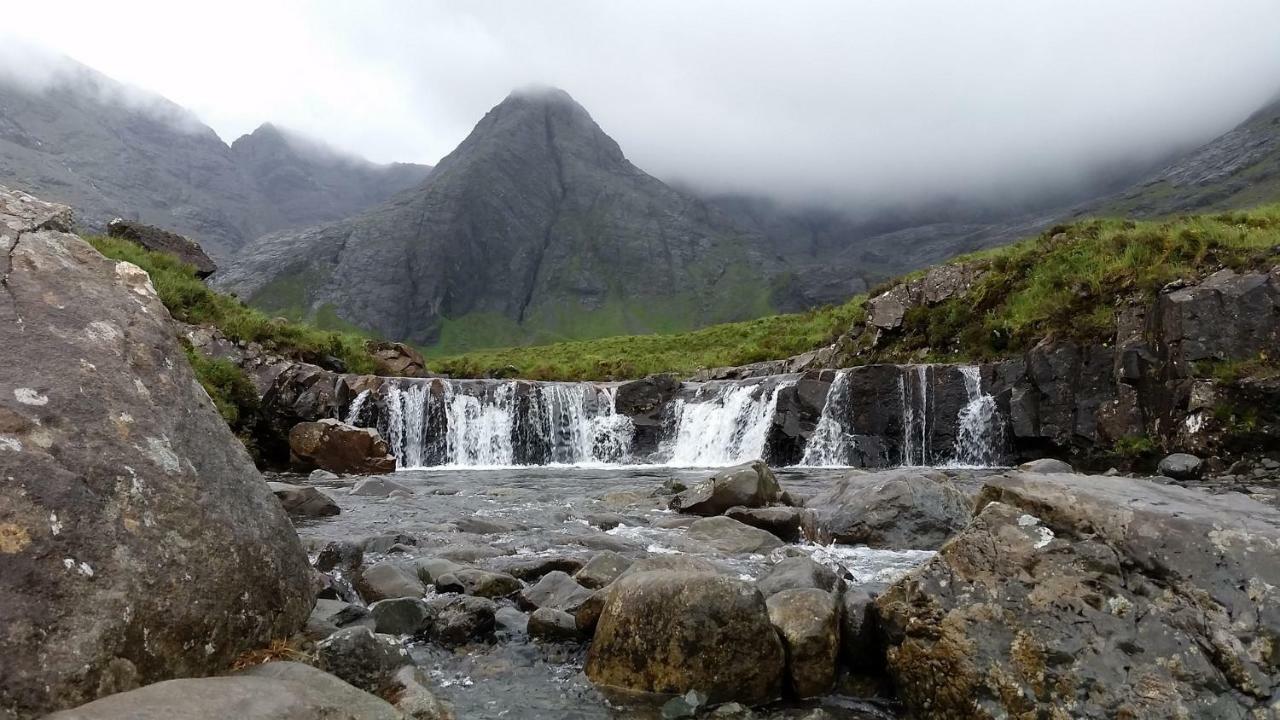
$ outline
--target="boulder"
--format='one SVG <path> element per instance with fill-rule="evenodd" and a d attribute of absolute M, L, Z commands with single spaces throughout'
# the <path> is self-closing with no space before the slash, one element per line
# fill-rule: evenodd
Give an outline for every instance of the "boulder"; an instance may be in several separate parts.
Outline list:
<path fill-rule="evenodd" d="M 724 513 L 725 516 L 759 529 L 769 532 L 784 542 L 798 542 L 802 537 L 807 511 L 802 508 L 778 506 L 780 507 L 751 508 L 739 507 L 731 508 Z"/>
<path fill-rule="evenodd" d="M 364 346 L 375 362 L 377 375 L 381 376 L 404 377 L 425 377 L 429 375 L 424 358 L 417 350 L 403 343 L 374 340 L 368 340 Z"/>
<path fill-rule="evenodd" d="M 0 187 L 0 478 L 0 708 L 28 717 L 85 703 L 102 695 L 178 676 L 205 675 L 223 671 L 240 655 L 300 630 L 309 617 L 313 598 L 311 568 L 288 517 L 192 373 L 170 317 L 145 272 L 130 263 L 109 261 L 80 238 L 69 234 L 70 210 Z"/>
<path fill-rule="evenodd" d="M 349 627 L 340 630 L 316 645 L 316 663 L 319 668 L 366 692 L 379 693 L 392 685 L 392 679 L 400 668 L 414 664 L 406 648 L 395 636 L 375 633 L 366 627 Z"/>
<path fill-rule="evenodd" d="M 1264 717 L 1280 689 L 1271 649 L 1280 627 L 1280 560 L 1273 549 L 1280 546 L 1280 512 L 1237 494 L 1210 495 L 1189 489 L 1123 478 L 1017 473 L 989 480 L 980 497 L 981 514 L 926 564 L 894 584 L 875 604 L 888 646 L 888 670 L 908 711 L 919 715 L 957 717 L 1069 716 L 1075 718 L 1158 717 Z"/>
<path fill-rule="evenodd" d="M 530 637 L 547 641 L 556 642 L 574 641 L 580 639 L 580 635 L 574 615 L 562 611 L 549 608 L 538 608 L 528 618 L 527 631 Z"/>
<path fill-rule="evenodd" d="M 963 493 L 942 473 L 915 468 L 891 470 L 867 474 L 850 474 L 838 480 L 826 491 L 810 499 L 806 505 L 813 512 L 810 536 L 823 543 L 862 544 L 879 549 L 935 549 L 966 525 L 972 516 L 970 505 Z"/>
<path fill-rule="evenodd" d="M 836 597 L 832 593 L 816 588 L 799 588 L 780 591 L 767 599 L 768 616 L 781 637 L 786 650 L 788 683 L 795 695 L 801 698 L 813 697 L 827 693 L 834 684 L 837 658 L 840 646 L 839 608 Z"/>
<path fill-rule="evenodd" d="M 330 674 L 304 664 L 292 662 L 271 662 L 249 668 L 233 676 L 170 680 L 115 694 L 76 708 L 46 716 L 51 720 L 245 720 L 404 720 L 405 715 L 384 700 L 357 688 Z"/>
<path fill-rule="evenodd" d="M 696 487 L 677 494 L 670 502 L 670 508 L 682 513 L 707 516 L 719 515 L 734 506 L 753 507 L 763 507 L 780 501 L 783 493 L 771 469 L 761 459 L 749 463 L 724 469 Z"/>
<path fill-rule="evenodd" d="M 514 594 L 522 588 L 521 581 L 508 574 L 472 568 L 465 568 L 439 576 L 435 582 L 435 587 L 438 592 L 451 592 L 490 598 L 500 598 Z"/>
<path fill-rule="evenodd" d="M 393 472 L 396 467 L 396 460 L 389 452 L 387 444 L 375 430 L 370 428 L 357 428 L 332 418 L 326 418 L 315 422 L 303 422 L 296 425 L 289 431 L 290 464 L 297 471 L 308 471 L 317 467 L 340 474 L 380 474 Z"/>
<path fill-rule="evenodd" d="M 363 568 L 353 584 L 366 602 L 375 602 L 383 599 L 405 597 L 422 598 L 426 593 L 426 588 L 419 576 L 417 569 L 413 564 L 395 560 L 385 560 Z"/>
<path fill-rule="evenodd" d="M 116 218 L 108 223 L 107 232 L 109 236 L 128 240 L 148 250 L 170 255 L 195 269 L 197 278 L 205 278 L 217 271 L 217 265 L 203 250 L 199 244 L 181 235 L 163 229 L 137 222 Z"/>
<path fill-rule="evenodd" d="M 771 566 L 765 574 L 757 580 L 756 586 L 766 598 L 785 590 L 793 589 L 816 588 L 831 592 L 838 591 L 842 586 L 842 581 L 834 571 L 808 557 L 786 557 Z"/>
<path fill-rule="evenodd" d="M 1071 465 L 1061 460 L 1050 458 L 1043 458 L 1023 463 L 1018 466 L 1018 470 L 1025 472 L 1050 474 L 1073 473 L 1074 469 Z"/>
<path fill-rule="evenodd" d="M 840 619 L 841 627 L 840 651 L 845 664 L 854 671 L 866 673 L 880 673 L 883 669 L 883 659 L 873 611 L 873 597 L 863 589 L 849 587 L 840 595 L 841 607 Z"/>
<path fill-rule="evenodd" d="M 708 695 L 712 703 L 736 701 L 754 705 L 771 702 L 780 696 L 785 659 L 781 641 L 771 625 L 764 599 L 749 583 L 722 575 L 695 572 L 657 571 L 624 576 L 610 586 L 585 663 L 585 675 L 604 690 L 670 694 L 683 694 L 695 689 Z"/>
<path fill-rule="evenodd" d="M 288 514 L 303 517 L 322 517 L 340 514 L 340 509 L 334 500 L 314 487 L 302 486 L 269 481 L 268 485 Z"/>
<path fill-rule="evenodd" d="M 368 614 L 373 623 L 373 628 L 376 633 L 392 635 L 417 635 L 430 630 L 433 620 L 433 610 L 422 599 L 411 597 L 382 599 L 369 606 Z"/>
<path fill-rule="evenodd" d="M 1176 480 L 1189 480 L 1198 478 L 1201 474 L 1204 462 L 1197 456 L 1185 453 L 1174 453 L 1163 458 L 1158 465 L 1158 470 L 1161 474 Z"/>
<path fill-rule="evenodd" d="M 353 572 L 361 566 L 364 552 L 360 544 L 347 540 L 328 542 L 321 548 L 317 555 L 315 566 L 319 571 L 328 572 L 336 569 L 346 572 Z"/>
<path fill-rule="evenodd" d="M 607 550 L 594 555 L 573 577 L 576 581 L 583 586 L 590 589 L 598 589 L 604 587 L 616 579 L 632 565 L 631 560 L 615 552 Z"/>
<path fill-rule="evenodd" d="M 358 480 L 350 491 L 351 495 L 374 497 L 389 497 L 392 493 L 401 492 L 409 494 L 413 494 L 412 490 L 407 486 L 385 477 L 372 477 Z"/>
<path fill-rule="evenodd" d="M 280 367 L 273 367 L 271 382 L 262 397 L 260 409 L 262 420 L 254 436 L 264 460 L 273 467 L 287 467 L 290 459 L 289 434 L 298 423 L 336 417 L 341 409 L 338 392 L 343 376 L 308 363 L 293 362 Z"/>
<path fill-rule="evenodd" d="M 492 563 L 493 568 L 527 582 L 533 582 L 552 571 L 559 571 L 567 573 L 576 573 L 585 565 L 584 560 L 578 557 L 562 556 L 531 558 L 499 558 Z"/>
<path fill-rule="evenodd" d="M 492 639 L 495 630 L 497 605 L 489 599 L 471 596 L 443 596 L 429 600 L 428 604 L 434 614 L 429 634 L 432 640 L 447 646 L 458 646 L 474 641 L 487 641 Z"/>
<path fill-rule="evenodd" d="M 784 543 L 771 533 L 750 526 L 728 517 L 719 516 L 702 518 L 691 524 L 686 533 L 686 538 L 728 554 L 759 554 L 766 553 L 783 546 Z"/>
<path fill-rule="evenodd" d="M 564 572 L 552 571 L 541 578 L 536 584 L 521 591 L 517 597 L 517 602 L 523 609 L 530 610 L 545 607 L 572 613 L 591 597 L 592 591 L 584 587 Z"/>
<path fill-rule="evenodd" d="M 363 538 L 359 540 L 359 546 L 364 553 L 383 554 L 391 552 L 396 546 L 417 546 L 419 542 L 418 538 L 410 534 L 401 532 L 393 532 Z"/>
<path fill-rule="evenodd" d="M 445 558 L 418 558 L 413 561 L 418 576 L 421 581 L 428 584 L 434 585 L 438 579 L 464 569 L 464 566 Z"/>
<path fill-rule="evenodd" d="M 437 698 L 428 687 L 433 685 L 430 677 L 423 669 L 415 666 L 406 666 L 399 669 L 393 678 L 394 682 L 391 693 L 395 696 L 395 707 L 410 720 L 454 720 L 454 715 L 448 705 Z"/>

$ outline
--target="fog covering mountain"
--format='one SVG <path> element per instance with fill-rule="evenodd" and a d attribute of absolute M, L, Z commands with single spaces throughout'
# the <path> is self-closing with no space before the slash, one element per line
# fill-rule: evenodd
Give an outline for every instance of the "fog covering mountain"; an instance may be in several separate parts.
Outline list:
<path fill-rule="evenodd" d="M 430 168 L 419 165 L 376 165 L 266 125 L 229 146 L 191 113 L 161 97 L 128 87 L 64 57 L 50 74 L 34 84 L 10 72 L 0 72 L 0 176 L 6 184 L 73 207 L 79 223 L 89 230 L 101 230 L 115 216 L 138 220 L 170 229 L 194 238 L 214 257 L 222 261 L 246 241 L 272 230 L 333 220 L 359 211 L 421 181 Z"/>
<path fill-rule="evenodd" d="M 771 280 L 780 264 L 765 251 L 765 238 L 741 228 L 701 200 L 678 192 L 634 166 L 577 102 L 558 89 L 516 91 L 491 110 L 456 150 L 444 157 L 424 184 L 356 217 L 319 227 L 270 235 L 252 243 L 215 279 L 218 285 L 273 311 L 306 316 L 324 324 L 352 325 L 390 337 L 448 349 L 690 328 L 715 322 L 755 317 L 775 310 Z"/>

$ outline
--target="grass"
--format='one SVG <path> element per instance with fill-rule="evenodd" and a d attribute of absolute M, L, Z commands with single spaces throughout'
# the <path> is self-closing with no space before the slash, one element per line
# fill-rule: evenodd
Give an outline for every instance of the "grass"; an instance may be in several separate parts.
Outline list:
<path fill-rule="evenodd" d="M 1250 211 L 1179 217 L 1161 221 L 1138 222 L 1119 219 L 1087 220 L 1058 227 L 1011 246 L 983 251 L 954 260 L 973 265 L 982 271 L 981 279 L 964 295 L 933 306 L 911 309 L 902 328 L 871 347 L 865 342 L 841 359 L 849 365 L 877 362 L 994 360 L 1020 353 L 1046 337 L 1089 343 L 1113 341 L 1116 301 L 1132 297 L 1151 298 L 1171 280 L 1200 278 L 1224 266 L 1239 270 L 1268 268 L 1280 258 L 1280 205 L 1267 205 Z M 536 379 L 591 380 L 630 378 L 658 372 L 690 373 L 698 369 L 779 359 L 822 347 L 865 320 L 865 296 L 840 306 L 712 326 L 691 332 L 612 337 L 593 340 L 471 352 L 439 358 L 431 362 L 431 369 L 459 377 L 477 377 L 497 372 Z"/>

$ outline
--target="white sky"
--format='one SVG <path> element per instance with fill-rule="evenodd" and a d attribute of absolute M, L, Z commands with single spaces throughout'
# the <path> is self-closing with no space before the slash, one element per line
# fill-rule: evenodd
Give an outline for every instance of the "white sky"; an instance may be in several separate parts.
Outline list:
<path fill-rule="evenodd" d="M 827 2 L 523 0 L 504 2 L 229 0 L 206 2 L 0 0 L 6 31 L 66 53 L 117 79 L 163 94 L 192 110 L 229 141 L 268 120 L 377 160 L 435 162 L 459 142 L 484 112 L 515 87 L 534 83 L 561 86 L 583 103 L 637 164 L 660 177 L 708 187 L 863 204 L 936 195 L 991 197 L 1068 184 L 1112 161 L 1164 152 L 1175 145 L 1207 140 L 1280 92 L 1280 3 L 1275 0 L 848 0 Z"/>

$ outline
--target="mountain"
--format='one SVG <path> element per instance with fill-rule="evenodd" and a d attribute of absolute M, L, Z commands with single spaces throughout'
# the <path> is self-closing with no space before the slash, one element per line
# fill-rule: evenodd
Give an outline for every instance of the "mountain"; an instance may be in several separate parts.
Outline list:
<path fill-rule="evenodd" d="M 310 318 L 323 325 L 356 328 L 445 350 L 654 331 L 669 331 L 766 314 L 773 309 L 771 279 L 779 264 L 764 252 L 764 237 L 742 230 L 705 202 L 676 191 L 630 163 L 620 148 L 567 93 L 550 88 L 514 92 L 482 118 L 469 136 L 417 188 L 352 218 L 318 227 L 269 235 L 248 245 L 214 282 L 266 310 Z"/>
<path fill-rule="evenodd" d="M 43 58 L 54 69 L 38 82 L 0 69 L 0 182 L 76 207 L 77 221 L 88 230 L 101 231 L 112 218 L 124 217 L 172 229 L 200 242 L 213 257 L 222 259 L 250 239 L 269 231 L 332 220 L 371 206 L 422 180 L 429 167 L 401 165 L 381 166 L 352 158 L 267 126 L 229 146 L 188 111 L 159 96 L 128 87 L 67 58 Z"/>

